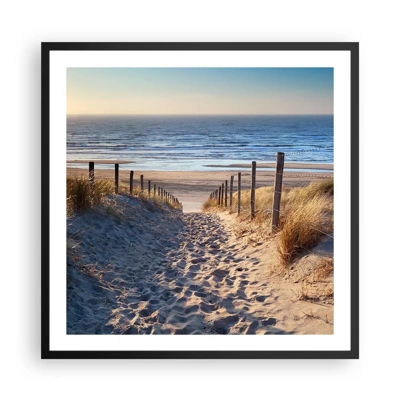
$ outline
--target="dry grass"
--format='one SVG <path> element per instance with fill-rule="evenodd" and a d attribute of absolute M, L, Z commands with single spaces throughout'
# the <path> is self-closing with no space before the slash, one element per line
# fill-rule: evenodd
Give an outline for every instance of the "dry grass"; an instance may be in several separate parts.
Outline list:
<path fill-rule="evenodd" d="M 91 193 L 89 182 L 87 178 L 82 177 L 78 178 L 67 178 L 67 215 L 71 215 L 75 212 L 90 208 L 98 204 L 101 204 L 105 197 L 115 192 L 115 185 L 114 181 L 97 179 L 94 181 L 93 190 Z M 143 201 L 145 205 L 156 206 L 166 205 L 172 208 L 181 209 L 181 204 L 165 200 L 158 196 L 153 194 L 153 189 L 150 193 L 150 197 L 147 190 L 141 191 L 139 187 L 134 187 L 132 194 L 134 197 L 139 198 Z M 129 195 L 129 186 L 120 183 L 119 188 L 119 194 Z"/>
<path fill-rule="evenodd" d="M 218 200 L 216 199 L 208 199 L 207 201 L 203 203 L 202 207 L 202 211 L 205 212 L 205 211 L 209 211 L 217 207 L 218 205 Z"/>
<path fill-rule="evenodd" d="M 104 197 L 114 192 L 114 185 L 111 181 L 105 180 L 95 180 L 93 187 L 93 191 L 91 193 L 89 182 L 87 178 L 79 177 L 81 178 L 67 178 L 67 213 L 70 214 L 85 209 L 90 208 L 97 204 L 100 204 Z"/>
<path fill-rule="evenodd" d="M 321 258 L 314 271 L 314 280 L 317 281 L 322 281 L 326 279 L 329 275 L 333 273 L 334 269 L 334 262 L 332 257 L 325 257 Z"/>
<path fill-rule="evenodd" d="M 304 281 L 301 283 L 301 287 L 298 294 L 298 299 L 303 301 L 318 302 L 332 300 L 331 302 L 332 304 L 334 294 L 333 285 L 331 284 L 327 284 L 323 286 L 314 284 L 309 282 Z"/>
<path fill-rule="evenodd" d="M 286 266 L 292 262 L 297 255 L 315 246 L 325 234 L 330 234 L 333 229 L 333 203 L 334 183 L 332 178 L 324 181 L 310 183 L 307 187 L 287 188 L 282 189 L 278 241 L 278 252 L 282 266 Z M 274 192 L 274 187 L 264 187 L 256 189 L 255 203 L 256 217 L 250 221 L 250 190 L 241 192 L 241 213 L 238 217 L 238 228 L 236 233 L 240 236 L 244 236 L 248 232 L 252 234 L 257 233 L 256 241 L 271 236 L 272 209 Z M 218 210 L 216 201 L 210 200 L 203 205 L 203 211 L 211 209 Z M 233 196 L 232 210 L 237 210 L 237 192 Z M 245 226 L 250 224 L 259 227 L 256 229 Z"/>
<path fill-rule="evenodd" d="M 324 194 L 322 195 L 317 195 L 310 200 L 298 203 L 287 212 L 280 223 L 281 229 L 279 236 L 278 253 L 283 265 L 287 265 L 294 260 L 296 255 L 315 246 L 319 242 L 325 231 L 329 229 L 331 217 L 327 211 L 330 207 L 332 200 L 330 196 Z"/>

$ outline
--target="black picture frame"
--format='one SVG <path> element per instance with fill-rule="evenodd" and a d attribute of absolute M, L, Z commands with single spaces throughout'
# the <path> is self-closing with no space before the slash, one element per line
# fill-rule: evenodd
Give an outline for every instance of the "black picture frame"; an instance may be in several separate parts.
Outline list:
<path fill-rule="evenodd" d="M 160 42 L 125 43 L 99 42 L 47 42 L 41 44 L 41 119 L 42 123 L 41 150 L 41 252 L 42 256 L 41 279 L 41 359 L 355 359 L 359 358 L 359 44 L 355 42 L 272 42 L 268 43 L 256 42 L 251 43 L 241 42 L 168 43 Z M 72 52 L 112 51 L 136 52 L 141 51 L 176 51 L 180 52 L 193 51 L 249 51 L 270 52 L 274 51 L 303 52 L 349 52 L 350 68 L 350 108 L 351 124 L 350 128 L 351 136 L 348 140 L 351 158 L 349 198 L 351 214 L 350 229 L 351 241 L 350 270 L 350 349 L 342 350 L 328 350 L 224 351 L 196 351 L 156 350 L 152 351 L 106 350 L 51 350 L 50 315 L 50 252 L 52 244 L 52 233 L 50 229 L 50 194 L 52 189 L 50 185 L 50 143 L 52 139 L 50 128 L 50 71 L 51 53 Z"/>

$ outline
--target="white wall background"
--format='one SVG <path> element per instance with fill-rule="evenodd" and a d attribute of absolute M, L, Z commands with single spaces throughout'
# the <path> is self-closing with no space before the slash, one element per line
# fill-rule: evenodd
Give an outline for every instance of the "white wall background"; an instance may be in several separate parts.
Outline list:
<path fill-rule="evenodd" d="M 334 2 L 312 1 L 208 1 L 139 1 L 86 2 L 73 0 L 63 2 L 36 0 L 2 3 L 1 24 L 2 59 L 0 78 L 2 163 L 1 272 L 1 392 L 8 399 L 36 398 L 51 399 L 109 399 L 114 397 L 143 398 L 172 397 L 196 399 L 269 397 L 307 399 L 318 397 L 329 399 L 364 397 L 368 394 L 382 398 L 393 398 L 397 392 L 399 346 L 397 339 L 399 270 L 397 227 L 399 220 L 395 195 L 399 178 L 394 168 L 397 160 L 399 89 L 398 49 L 399 25 L 394 1 L 383 0 L 377 3 L 338 0 Z M 360 168 L 360 217 L 360 285 L 361 291 L 360 330 L 361 360 L 258 361 L 190 360 L 185 361 L 87 360 L 40 360 L 40 45 L 41 41 L 360 41 Z"/>

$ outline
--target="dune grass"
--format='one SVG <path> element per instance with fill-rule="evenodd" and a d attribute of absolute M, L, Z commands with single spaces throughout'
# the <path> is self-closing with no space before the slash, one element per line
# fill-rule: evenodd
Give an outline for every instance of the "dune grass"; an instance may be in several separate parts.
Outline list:
<path fill-rule="evenodd" d="M 91 193 L 89 182 L 87 178 L 79 177 L 81 178 L 67 178 L 67 210 L 68 214 L 93 207 L 95 205 L 100 204 L 103 198 L 108 195 L 114 193 L 114 186 L 111 181 L 103 180 L 95 180 L 93 187 L 93 191 Z"/>
<path fill-rule="evenodd" d="M 284 216 L 280 223 L 281 229 L 279 234 L 278 253 L 281 261 L 283 265 L 287 265 L 299 254 L 312 248 L 319 243 L 320 239 L 327 233 L 331 232 L 331 215 L 327 211 L 331 207 L 332 200 L 330 196 L 325 194 L 320 195 L 316 194 L 312 199 L 298 202 Z"/>
<path fill-rule="evenodd" d="M 67 178 L 66 187 L 67 185 L 67 215 L 71 215 L 76 212 L 94 207 L 94 206 L 102 203 L 103 199 L 109 195 L 115 194 L 115 185 L 114 181 L 101 179 L 95 179 L 92 192 L 87 177 L 80 177 L 78 178 Z M 172 208 L 181 209 L 181 204 L 165 200 L 158 196 L 153 196 L 153 191 L 150 192 L 150 197 L 147 190 L 141 191 L 139 187 L 133 188 L 132 196 L 140 199 L 145 203 L 149 202 L 157 206 L 166 205 Z M 125 195 L 129 195 L 129 187 L 123 184 L 119 184 L 119 193 Z"/>
<path fill-rule="evenodd" d="M 297 255 L 315 246 L 325 234 L 330 234 L 333 229 L 333 200 L 334 186 L 333 179 L 310 183 L 307 187 L 286 188 L 282 189 L 278 239 L 278 252 L 281 263 L 285 266 L 292 262 Z M 272 236 L 271 228 L 272 218 L 272 210 L 274 191 L 274 187 L 262 187 L 255 190 L 255 206 L 256 214 L 252 223 L 258 225 L 261 236 Z M 245 224 L 250 222 L 250 190 L 241 192 L 241 213 L 237 220 Z M 225 208 L 217 208 L 217 200 L 208 200 L 203 206 L 203 211 L 221 211 Z M 237 212 L 237 192 L 233 196 L 233 203 L 231 212 Z"/>
<path fill-rule="evenodd" d="M 218 200 L 216 199 L 208 199 L 203 203 L 202 208 L 203 212 L 208 211 L 218 206 Z"/>

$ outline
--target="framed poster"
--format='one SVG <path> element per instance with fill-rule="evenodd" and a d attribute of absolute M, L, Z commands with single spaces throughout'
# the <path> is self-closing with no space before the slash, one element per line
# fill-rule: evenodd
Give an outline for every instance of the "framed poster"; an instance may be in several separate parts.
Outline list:
<path fill-rule="evenodd" d="M 42 43 L 42 358 L 358 358 L 359 347 L 358 250 L 358 84 L 358 43 L 293 43 Z"/>

